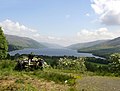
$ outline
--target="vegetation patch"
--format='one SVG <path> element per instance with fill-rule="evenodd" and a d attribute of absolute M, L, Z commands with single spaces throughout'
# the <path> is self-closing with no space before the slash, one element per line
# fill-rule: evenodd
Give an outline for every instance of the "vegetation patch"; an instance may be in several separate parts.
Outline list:
<path fill-rule="evenodd" d="M 43 78 L 49 81 L 53 81 L 57 83 L 65 84 L 74 85 L 75 83 L 76 78 L 73 76 L 65 74 L 60 73 L 56 72 L 58 73 L 54 72 L 52 72 L 48 71 L 50 72 L 40 71 L 36 71 L 32 73 L 32 75 L 37 76 L 39 78 Z"/>

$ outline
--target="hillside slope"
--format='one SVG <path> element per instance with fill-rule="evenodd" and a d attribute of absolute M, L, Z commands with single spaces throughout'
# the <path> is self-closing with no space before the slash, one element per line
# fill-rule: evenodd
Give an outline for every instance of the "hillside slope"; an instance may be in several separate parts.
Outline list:
<path fill-rule="evenodd" d="M 38 42 L 32 39 L 25 37 L 21 37 L 13 35 L 5 35 L 7 39 L 9 46 L 8 44 L 9 48 L 9 51 L 21 49 L 26 48 L 45 48 L 46 46 L 42 44 L 41 44 Z"/>
<path fill-rule="evenodd" d="M 105 56 L 109 55 L 113 53 L 119 53 L 120 51 L 120 37 L 114 39 L 98 44 L 90 47 L 84 48 L 82 48 L 77 51 L 82 52 L 90 52 L 96 55 L 104 56 L 105 54 Z"/>
<path fill-rule="evenodd" d="M 79 43 L 71 45 L 66 48 L 68 48 L 76 50 L 83 48 L 85 48 L 93 46 L 107 41 L 108 40 L 98 40 L 96 41 L 89 42 L 83 43 Z"/>
<path fill-rule="evenodd" d="M 60 48 L 64 48 L 64 47 L 58 44 L 51 43 L 41 42 L 39 42 L 49 48 L 53 48 L 57 49 Z"/>

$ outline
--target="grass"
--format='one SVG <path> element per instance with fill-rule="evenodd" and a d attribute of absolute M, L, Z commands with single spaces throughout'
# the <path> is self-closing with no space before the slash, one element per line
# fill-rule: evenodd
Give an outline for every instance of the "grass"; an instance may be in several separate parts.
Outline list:
<path fill-rule="evenodd" d="M 42 89 L 44 91 L 48 91 L 46 90 L 50 89 L 50 91 L 54 91 L 52 90 L 56 89 L 55 91 L 59 89 L 63 89 L 63 91 L 67 91 L 70 88 L 75 84 L 75 80 L 74 76 L 73 76 L 66 74 L 63 73 L 58 71 L 59 72 L 55 72 L 51 69 L 47 69 L 43 71 L 39 70 L 31 71 L 18 71 L 14 70 L 14 68 L 16 64 L 16 62 L 11 60 L 4 60 L 0 61 L 0 91 L 10 90 L 15 91 L 39 91 L 37 90 Z M 64 82 L 67 81 L 67 83 Z M 48 87 L 50 87 L 50 88 L 46 88 Z M 52 87 L 49 86 L 54 86 Z M 39 85 L 41 86 L 38 86 Z"/>
<path fill-rule="evenodd" d="M 73 70 L 64 70 L 47 68 L 42 71 L 41 70 L 27 71 L 18 71 L 14 70 L 14 68 L 16 64 L 16 62 L 11 60 L 4 60 L 0 61 L 0 91 L 40 91 L 38 90 L 43 91 L 104 91 L 104 89 L 110 91 L 119 91 L 120 88 L 118 84 L 120 84 L 120 78 L 118 77 L 99 76 L 96 76 L 96 73 L 91 72 L 87 72 L 83 73 L 77 72 Z M 116 90 L 113 89 L 115 88 Z"/>
<path fill-rule="evenodd" d="M 67 84 L 72 85 L 76 84 L 75 83 L 75 78 L 73 76 L 65 74 L 60 73 L 56 72 L 58 73 L 55 72 L 45 71 L 42 72 L 40 71 L 36 71 L 32 73 L 32 75 L 37 76 L 39 78 L 43 78 L 49 81 L 53 81 L 57 83 L 65 84 L 65 81 L 67 81 Z"/>

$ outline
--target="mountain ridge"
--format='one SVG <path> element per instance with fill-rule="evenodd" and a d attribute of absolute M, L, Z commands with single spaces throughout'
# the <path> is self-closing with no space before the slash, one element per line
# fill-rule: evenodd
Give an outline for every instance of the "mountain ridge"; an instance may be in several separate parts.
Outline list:
<path fill-rule="evenodd" d="M 113 53 L 120 53 L 120 37 L 118 37 L 113 39 L 112 39 L 108 41 L 95 45 L 90 47 L 78 49 L 78 52 L 89 52 L 99 56 L 107 57 Z"/>
<path fill-rule="evenodd" d="M 73 44 L 69 46 L 67 46 L 67 48 L 77 50 L 82 48 L 86 48 L 92 46 L 102 43 L 106 41 L 109 41 L 107 40 L 98 40 L 94 41 L 82 43 L 79 43 Z"/>
<path fill-rule="evenodd" d="M 14 35 L 11 35 L 5 34 L 6 38 L 8 42 L 8 48 L 9 46 L 8 51 L 10 51 L 17 50 L 27 48 L 46 48 L 46 46 L 42 44 L 41 44 L 38 42 L 30 38 L 26 37 L 22 37 Z"/>

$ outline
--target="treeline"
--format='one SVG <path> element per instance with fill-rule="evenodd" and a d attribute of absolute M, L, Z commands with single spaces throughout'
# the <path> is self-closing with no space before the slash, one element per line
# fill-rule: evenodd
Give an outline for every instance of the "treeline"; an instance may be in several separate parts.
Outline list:
<path fill-rule="evenodd" d="M 107 59 L 101 58 L 90 57 L 86 57 L 86 61 L 88 62 L 92 62 L 100 64 L 108 64 L 109 62 Z"/>
<path fill-rule="evenodd" d="M 120 55 L 119 53 L 115 53 L 115 54 L 110 55 L 108 59 L 103 59 L 91 57 L 82 57 L 66 56 L 51 56 L 39 55 L 35 55 L 35 58 L 40 58 L 44 59 L 47 64 L 52 68 L 57 69 L 61 69 L 66 70 L 66 69 L 71 71 L 73 70 L 77 70 L 78 72 L 84 69 L 84 71 L 89 71 L 94 73 L 98 75 L 107 75 L 120 76 L 120 64 L 119 59 L 120 61 Z M 17 58 L 18 58 L 22 57 L 21 58 L 25 56 L 28 57 L 28 54 L 23 54 L 21 55 L 17 54 L 14 56 L 10 56 L 8 57 L 12 60 L 17 60 Z M 81 66 L 82 65 L 84 66 Z"/>
<path fill-rule="evenodd" d="M 22 46 L 18 46 L 10 44 L 9 43 L 8 48 L 9 53 L 10 51 L 19 50 L 23 49 L 23 47 Z"/>

